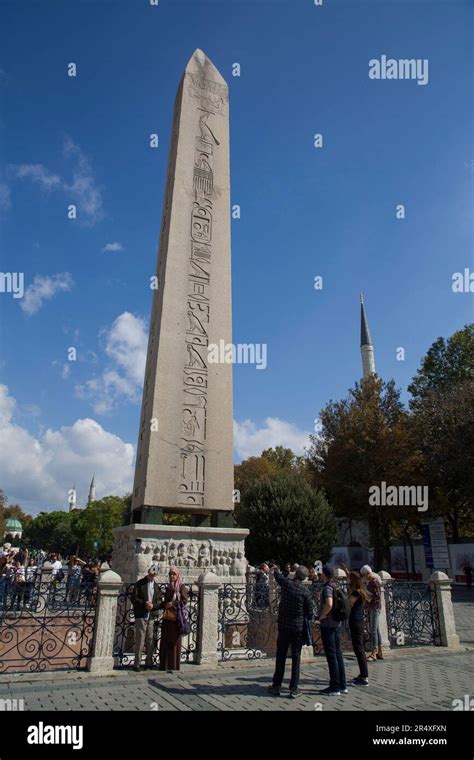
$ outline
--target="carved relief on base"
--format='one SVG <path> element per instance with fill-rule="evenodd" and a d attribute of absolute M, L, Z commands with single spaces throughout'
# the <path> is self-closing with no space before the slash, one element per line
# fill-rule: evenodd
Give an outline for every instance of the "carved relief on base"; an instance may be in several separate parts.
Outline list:
<path fill-rule="evenodd" d="M 245 577 L 247 566 L 244 550 L 244 540 L 216 540 L 196 538 L 186 539 L 134 538 L 130 536 L 120 536 L 115 539 L 113 554 L 113 569 L 121 575 L 124 581 L 130 583 L 145 575 L 152 564 L 158 565 L 159 576 L 166 578 L 170 567 L 175 566 L 180 569 L 185 578 L 196 578 L 208 569 L 220 577 Z"/>

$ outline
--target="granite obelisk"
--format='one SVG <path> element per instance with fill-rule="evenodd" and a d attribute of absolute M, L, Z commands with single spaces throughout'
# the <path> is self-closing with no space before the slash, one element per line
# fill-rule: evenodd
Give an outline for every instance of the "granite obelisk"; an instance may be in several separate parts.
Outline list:
<path fill-rule="evenodd" d="M 211 61 L 198 48 L 188 62 L 176 96 L 158 255 L 157 274 L 158 287 L 153 298 L 132 503 L 133 523 L 160 523 L 163 512 L 179 512 L 192 515 L 229 514 L 233 508 L 232 367 L 230 363 L 210 363 L 209 346 L 231 343 L 230 192 L 229 156 L 229 108 L 227 84 Z"/>

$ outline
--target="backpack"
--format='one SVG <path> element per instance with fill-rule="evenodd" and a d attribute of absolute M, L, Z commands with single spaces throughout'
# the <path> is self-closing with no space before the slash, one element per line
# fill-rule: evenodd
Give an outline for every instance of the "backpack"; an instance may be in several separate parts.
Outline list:
<path fill-rule="evenodd" d="M 64 571 L 61 569 L 59 569 L 56 574 L 55 576 L 55 580 L 59 582 L 60 582 L 64 579 L 65 575 Z"/>
<path fill-rule="evenodd" d="M 348 620 L 350 615 L 350 605 L 347 594 L 340 589 L 333 586 L 333 605 L 331 610 L 331 614 L 334 620 L 338 622 L 342 622 Z"/>

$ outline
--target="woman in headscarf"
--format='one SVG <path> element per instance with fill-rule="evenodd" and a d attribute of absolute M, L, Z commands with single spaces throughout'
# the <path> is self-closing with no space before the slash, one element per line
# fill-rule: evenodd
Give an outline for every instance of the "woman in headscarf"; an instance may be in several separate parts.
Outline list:
<path fill-rule="evenodd" d="M 179 569 L 175 567 L 171 567 L 169 573 L 169 582 L 166 588 L 164 600 L 160 606 L 163 611 L 159 657 L 159 669 L 171 671 L 180 669 L 181 645 L 181 636 L 178 626 L 178 608 L 180 603 L 186 605 L 188 600 L 187 590 L 185 586 Z"/>

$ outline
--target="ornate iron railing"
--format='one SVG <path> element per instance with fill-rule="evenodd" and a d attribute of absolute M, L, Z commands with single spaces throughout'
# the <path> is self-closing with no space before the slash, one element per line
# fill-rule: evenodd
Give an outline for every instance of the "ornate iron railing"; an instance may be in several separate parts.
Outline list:
<path fill-rule="evenodd" d="M 252 575 L 248 577 L 247 583 L 237 584 L 225 583 L 219 588 L 218 601 L 218 650 L 221 660 L 227 661 L 233 659 L 259 659 L 274 656 L 276 652 L 279 593 L 278 588 Z"/>
<path fill-rule="evenodd" d="M 279 586 L 273 582 L 260 584 L 254 574 L 247 577 L 247 584 L 237 584 L 227 583 L 219 588 L 218 639 L 218 650 L 221 660 L 248 659 L 266 658 L 275 656 L 278 631 L 277 626 L 279 602 L 280 598 Z M 313 635 L 313 651 L 315 655 L 323 654 L 323 649 L 318 622 L 323 582 L 319 582 L 307 583 L 313 603 L 312 631 Z M 344 623 L 341 627 L 341 645 L 344 651 L 353 651 L 348 625 Z M 368 617 L 366 611 L 364 615 L 366 648 L 369 649 L 369 638 Z M 347 593 L 347 584 L 345 580 L 335 581 Z"/>
<path fill-rule="evenodd" d="M 51 574 L 39 572 L 25 583 L 17 583 L 11 580 L 6 584 L 2 583 L 0 589 L 0 673 L 11 672 L 32 672 L 52 670 L 85 668 L 91 650 L 94 630 L 96 597 L 95 588 L 79 584 L 73 588 L 65 579 L 60 582 L 53 580 Z"/>
<path fill-rule="evenodd" d="M 118 598 L 117 614 L 115 631 L 113 655 L 115 659 L 115 666 L 121 668 L 132 666 L 134 661 L 135 620 L 131 600 L 131 596 L 134 584 L 124 584 Z M 181 662 L 194 662 L 196 658 L 198 649 L 199 611 L 199 595 L 198 586 L 191 584 L 185 584 L 188 594 L 188 603 L 186 608 L 191 626 L 191 630 L 188 635 L 182 637 L 181 654 Z M 159 611 L 154 621 L 154 643 L 153 664 L 159 667 L 159 655 L 161 636 L 162 611 Z M 167 584 L 161 583 L 160 589 L 163 599 Z"/>
<path fill-rule="evenodd" d="M 435 590 L 429 583 L 417 582 L 396 581 L 385 584 L 385 592 L 387 623 L 391 647 L 402 646 L 441 645 L 439 615 Z"/>

